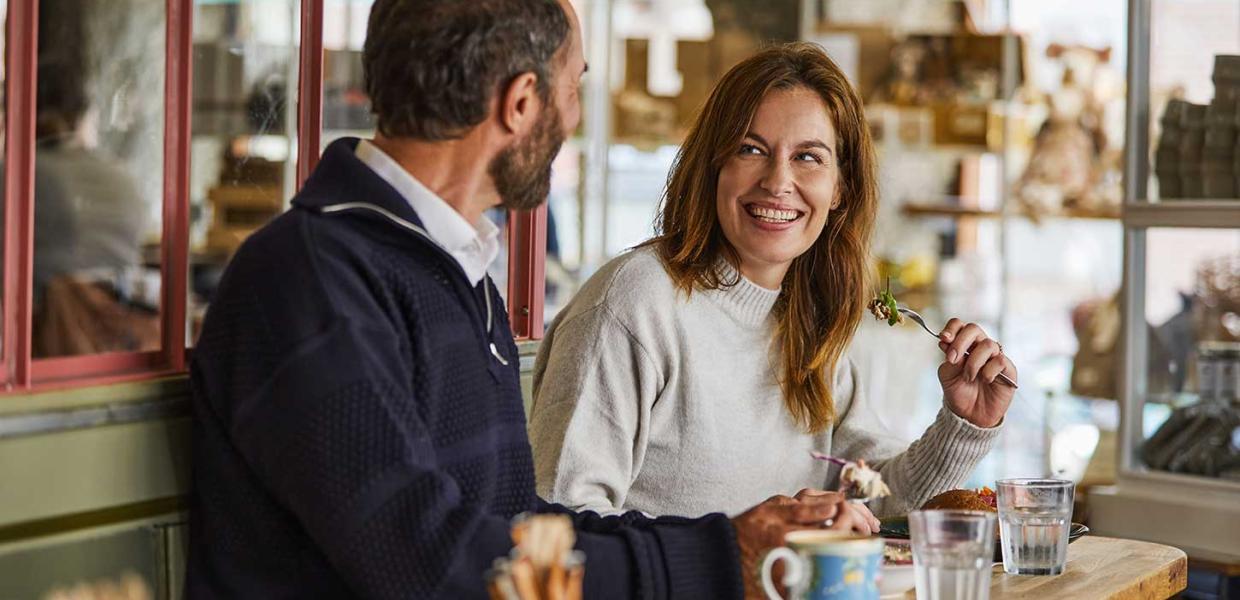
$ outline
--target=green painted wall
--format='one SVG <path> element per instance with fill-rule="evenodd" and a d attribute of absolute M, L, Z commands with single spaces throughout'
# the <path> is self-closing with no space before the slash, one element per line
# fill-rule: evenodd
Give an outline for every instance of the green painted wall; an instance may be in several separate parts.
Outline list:
<path fill-rule="evenodd" d="M 184 564 L 184 497 L 189 485 L 190 422 L 187 415 L 188 385 L 185 376 L 159 380 L 26 395 L 0 397 L 0 599 L 42 599 L 57 586 L 118 580 L 128 572 L 142 579 L 156 598 L 179 598 Z M 72 428 L 21 435 L 6 434 L 4 425 L 44 420 L 74 422 Z M 522 343 L 522 389 L 528 412 L 535 343 Z M 125 412 L 137 407 L 161 409 L 165 416 L 135 420 Z"/>

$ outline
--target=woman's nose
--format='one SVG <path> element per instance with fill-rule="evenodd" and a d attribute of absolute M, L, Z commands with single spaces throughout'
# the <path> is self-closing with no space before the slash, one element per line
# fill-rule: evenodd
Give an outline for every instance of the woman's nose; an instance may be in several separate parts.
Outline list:
<path fill-rule="evenodd" d="M 791 193 L 794 186 L 794 182 L 790 166 L 786 161 L 780 160 L 770 160 L 760 182 L 761 187 L 773 196 L 779 197 L 787 195 Z"/>

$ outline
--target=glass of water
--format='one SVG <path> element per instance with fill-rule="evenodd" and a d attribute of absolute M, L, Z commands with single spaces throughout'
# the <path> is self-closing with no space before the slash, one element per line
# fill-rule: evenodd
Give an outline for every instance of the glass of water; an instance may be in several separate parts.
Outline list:
<path fill-rule="evenodd" d="M 997 501 L 1000 524 L 1002 553 L 1004 568 L 1007 573 L 1021 575 L 1057 575 L 1063 572 L 1066 561 L 1074 492 L 1072 481 L 1052 479 L 1008 479 L 997 482 Z"/>
<path fill-rule="evenodd" d="M 991 566 L 993 561 L 996 519 L 994 513 L 978 511 L 925 510 L 909 513 L 909 521 L 914 563 L 917 600 L 988 600 L 991 582 Z"/>

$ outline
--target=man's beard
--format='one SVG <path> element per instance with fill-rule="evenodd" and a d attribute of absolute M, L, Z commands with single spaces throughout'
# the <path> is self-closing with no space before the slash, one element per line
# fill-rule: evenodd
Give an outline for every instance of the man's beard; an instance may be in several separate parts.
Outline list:
<path fill-rule="evenodd" d="M 504 207 L 511 210 L 530 210 L 536 208 L 547 199 L 550 190 L 551 166 L 566 136 L 562 129 L 559 108 L 550 99 L 545 104 L 533 129 L 526 137 L 515 142 L 495 156 L 488 168 Z"/>

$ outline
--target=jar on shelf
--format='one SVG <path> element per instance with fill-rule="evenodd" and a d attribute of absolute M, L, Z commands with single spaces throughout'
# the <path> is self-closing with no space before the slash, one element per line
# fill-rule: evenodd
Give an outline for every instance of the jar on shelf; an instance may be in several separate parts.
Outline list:
<path fill-rule="evenodd" d="M 1180 179 L 1180 198 L 1198 199 L 1204 196 L 1203 184 L 1202 155 L 1204 144 L 1206 105 L 1190 104 L 1186 106 L 1183 116 L 1181 136 L 1178 157 L 1178 172 Z"/>
<path fill-rule="evenodd" d="M 1232 198 L 1236 197 L 1235 175 L 1233 171 L 1237 136 L 1235 101 L 1221 99 L 1216 97 L 1208 107 L 1206 111 L 1202 153 L 1202 180 L 1203 198 Z"/>
<path fill-rule="evenodd" d="M 1170 99 L 1165 107 L 1161 121 L 1161 136 L 1155 154 L 1154 170 L 1157 177 L 1159 189 L 1159 197 L 1165 199 L 1183 198 L 1180 174 L 1180 146 L 1183 136 L 1183 119 L 1189 103 L 1179 99 Z"/>
<path fill-rule="evenodd" d="M 1240 378 L 1240 343 L 1230 342 L 1209 341 L 1199 343 L 1197 350 L 1197 385 L 1199 398 L 1203 401 L 1234 402 L 1238 400 L 1238 388 L 1237 383 Z"/>
<path fill-rule="evenodd" d="M 1215 88 L 1215 95 L 1206 118 L 1206 130 L 1203 153 L 1203 192 L 1206 197 L 1232 199 L 1240 197 L 1240 55 L 1215 55 L 1212 77 Z"/>
<path fill-rule="evenodd" d="M 1213 68 L 1212 79 L 1215 86 L 1215 98 L 1230 102 L 1240 99 L 1240 55 L 1216 55 Z"/>
<path fill-rule="evenodd" d="M 1235 198 L 1240 198 L 1240 97 L 1234 102 L 1234 115 L 1233 124 L 1238 133 L 1236 141 L 1233 147 L 1233 154 L 1232 171 L 1236 193 Z"/>

